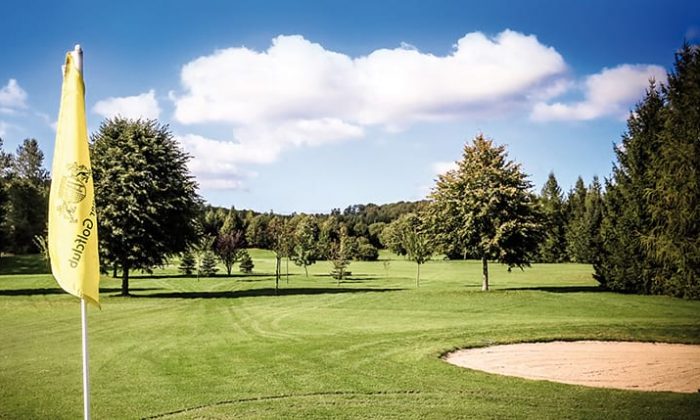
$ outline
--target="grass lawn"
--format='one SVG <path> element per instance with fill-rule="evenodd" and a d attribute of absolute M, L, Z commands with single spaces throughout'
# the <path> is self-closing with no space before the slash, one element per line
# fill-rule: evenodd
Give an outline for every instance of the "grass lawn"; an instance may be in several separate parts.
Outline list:
<path fill-rule="evenodd" d="M 480 262 L 431 261 L 422 267 L 420 288 L 415 285 L 415 264 L 395 258 L 389 262 L 351 263 L 352 279 L 336 285 L 326 261 L 311 266 L 308 280 L 301 269 L 291 264 L 289 282 L 282 278 L 279 295 L 275 297 L 272 254 L 253 250 L 254 275 L 199 279 L 179 277 L 174 264 L 149 276 L 135 275 L 130 282 L 134 297 L 118 297 L 120 282 L 105 276 L 101 284 L 102 310 L 89 309 L 92 403 L 93 418 L 437 418 L 696 418 L 700 410 L 700 394 L 655 393 L 600 389 L 498 376 L 459 368 L 442 362 L 438 356 L 451 349 L 521 341 L 592 339 L 631 340 L 700 343 L 700 302 L 655 296 L 627 296 L 598 291 L 589 266 L 572 264 L 538 265 L 525 271 L 506 272 L 504 266 L 491 265 L 492 292 L 480 292 Z M 80 312 L 78 300 L 60 291 L 50 275 L 42 274 L 42 264 L 27 257 L 3 257 L 0 268 L 0 418 L 79 418 L 82 414 L 80 335 Z"/>

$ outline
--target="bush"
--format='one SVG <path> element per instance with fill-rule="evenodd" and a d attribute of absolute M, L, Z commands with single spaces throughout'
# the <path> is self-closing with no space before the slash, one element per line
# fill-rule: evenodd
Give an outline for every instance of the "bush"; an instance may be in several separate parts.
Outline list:
<path fill-rule="evenodd" d="M 252 273 L 254 266 L 253 260 L 245 249 L 240 252 L 240 259 L 239 268 L 241 272 L 247 274 Z"/>

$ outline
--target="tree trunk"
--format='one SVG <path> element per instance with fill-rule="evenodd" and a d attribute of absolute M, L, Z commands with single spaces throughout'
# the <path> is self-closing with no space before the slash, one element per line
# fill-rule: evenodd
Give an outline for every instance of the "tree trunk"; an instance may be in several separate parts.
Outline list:
<path fill-rule="evenodd" d="M 123 263 L 122 270 L 122 281 L 121 296 L 129 296 L 129 269 L 128 265 L 124 264 Z"/>
<path fill-rule="evenodd" d="M 289 284 L 289 257 L 286 257 L 286 283 Z"/>
<path fill-rule="evenodd" d="M 308 272 L 308 266 L 306 265 L 304 265 L 306 279 L 307 278 L 309 277 Z"/>
<path fill-rule="evenodd" d="M 417 270 L 416 283 L 416 287 L 419 287 L 420 271 L 420 264 L 417 264 Z"/>
<path fill-rule="evenodd" d="M 116 261 L 113 265 L 113 273 L 112 277 L 115 278 L 117 278 L 117 264 Z"/>
<path fill-rule="evenodd" d="M 488 263 L 486 255 L 482 256 L 482 266 L 483 278 L 482 291 L 488 291 L 489 289 L 488 268 Z"/>
<path fill-rule="evenodd" d="M 281 259 L 278 257 L 276 257 L 276 263 L 275 282 L 275 295 L 279 294 L 278 293 L 279 283 L 281 268 Z"/>

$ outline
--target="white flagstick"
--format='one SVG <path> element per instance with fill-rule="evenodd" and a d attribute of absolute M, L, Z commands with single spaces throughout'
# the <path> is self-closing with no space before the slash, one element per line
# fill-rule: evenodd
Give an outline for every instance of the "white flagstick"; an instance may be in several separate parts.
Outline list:
<path fill-rule="evenodd" d="M 88 347 L 87 324 L 87 305 L 85 299 L 81 297 L 81 307 L 82 329 L 82 339 L 83 373 L 83 382 L 84 404 L 84 420 L 90 420 L 90 400 L 89 377 L 89 360 Z"/>
<path fill-rule="evenodd" d="M 90 420 L 90 398 L 89 375 L 89 358 L 88 347 L 87 324 L 87 305 L 85 299 L 81 298 L 82 337 L 83 374 L 84 413 L 84 420 Z M 79 44 L 77 44 L 71 54 L 73 57 L 75 65 L 82 78 L 83 72 L 83 53 Z"/>

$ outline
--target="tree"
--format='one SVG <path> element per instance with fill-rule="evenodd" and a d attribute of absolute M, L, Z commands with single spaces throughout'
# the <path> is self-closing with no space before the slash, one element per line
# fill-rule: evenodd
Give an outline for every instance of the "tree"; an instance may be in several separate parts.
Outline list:
<path fill-rule="evenodd" d="M 306 277 L 308 278 L 308 266 L 316 262 L 318 253 L 317 246 L 319 229 L 316 221 L 314 217 L 309 215 L 301 215 L 294 230 L 294 244 L 291 258 L 295 264 L 304 268 Z"/>
<path fill-rule="evenodd" d="M 586 202 L 587 190 L 583 180 L 579 175 L 576 181 L 574 188 L 569 192 L 567 202 L 567 209 L 568 219 L 566 233 L 567 252 L 569 260 L 575 262 L 587 262 L 587 254 L 589 245 L 586 230 L 586 224 L 584 220 L 586 209 Z"/>
<path fill-rule="evenodd" d="M 273 216 L 270 220 L 267 226 L 267 236 L 270 241 L 271 249 L 274 253 L 276 262 L 275 267 L 275 294 L 278 294 L 279 282 L 281 275 L 281 260 L 286 256 L 289 249 L 289 244 L 291 235 L 288 228 L 287 220 L 278 216 Z"/>
<path fill-rule="evenodd" d="M 496 260 L 510 267 L 516 266 L 522 268 L 529 265 L 534 256 L 541 234 L 541 227 L 531 192 L 531 184 L 521 170 L 520 165 L 508 160 L 504 146 L 495 146 L 492 141 L 479 134 L 471 144 L 465 144 L 462 160 L 458 162 L 458 168 L 440 175 L 430 195 L 429 221 L 438 244 L 444 247 L 455 246 L 469 253 L 479 256 L 482 262 L 483 281 L 482 290 L 488 290 L 488 259 Z"/>
<path fill-rule="evenodd" d="M 666 101 L 664 129 L 660 135 L 663 146 L 660 153 L 653 157 L 653 172 L 657 182 L 649 192 L 652 229 L 644 243 L 651 251 L 654 260 L 660 267 L 655 276 L 656 292 L 696 299 L 700 297 L 700 110 L 700 46 L 685 44 L 675 57 L 674 69 L 668 76 L 667 85 L 663 88 Z"/>
<path fill-rule="evenodd" d="M 11 154 L 5 153 L 3 149 L 3 139 L 0 137 L 0 256 L 8 249 L 9 233 L 9 229 L 7 221 L 9 202 L 9 197 L 8 192 L 11 172 L 12 160 Z"/>
<path fill-rule="evenodd" d="M 218 271 L 215 253 L 209 249 L 208 249 L 203 252 L 200 263 L 198 266 L 198 277 L 213 277 L 216 273 Z"/>
<path fill-rule="evenodd" d="M 613 168 L 612 179 L 607 183 L 604 201 L 604 213 L 601 229 L 602 248 L 598 253 L 594 277 L 604 287 L 614 291 L 649 294 L 653 292 L 652 278 L 656 268 L 642 242 L 651 232 L 651 220 L 649 192 L 653 190 L 656 180 L 652 170 L 652 163 L 655 157 L 661 154 L 662 145 L 660 136 L 664 123 L 663 113 L 664 101 L 655 83 L 652 81 L 642 102 L 637 105 L 627 121 L 627 132 L 623 135 L 620 146 L 615 148 L 617 163 Z"/>
<path fill-rule="evenodd" d="M 242 227 L 242 221 L 238 218 L 234 209 L 232 208 L 226 218 L 216 239 L 214 249 L 224 265 L 228 276 L 231 276 L 232 267 L 238 258 L 240 252 L 245 246 L 245 233 Z"/>
<path fill-rule="evenodd" d="M 268 226 L 271 216 L 266 214 L 260 214 L 253 217 L 250 221 L 246 230 L 246 240 L 249 246 L 259 248 L 270 249 L 271 243 L 268 233 Z"/>
<path fill-rule="evenodd" d="M 252 273 L 254 267 L 254 263 L 247 250 L 243 249 L 241 252 L 240 259 L 239 268 L 241 272 L 247 274 Z"/>
<path fill-rule="evenodd" d="M 96 197 L 96 207 L 99 223 L 99 236 L 102 260 L 108 264 L 118 264 L 122 271 L 122 295 L 129 295 L 129 272 L 134 269 L 150 271 L 153 267 L 163 265 L 167 257 L 184 251 L 197 240 L 196 218 L 200 204 L 195 182 L 187 170 L 188 155 L 181 151 L 169 128 L 153 120 L 130 120 L 117 117 L 103 122 L 97 132 L 91 136 L 91 155 Z"/>
<path fill-rule="evenodd" d="M 402 214 L 402 215 L 393 221 L 384 228 L 381 235 L 381 241 L 384 246 L 395 254 L 403 256 L 407 255 L 407 250 L 404 245 L 404 237 L 406 233 L 415 229 L 419 223 L 418 216 L 412 212 Z"/>
<path fill-rule="evenodd" d="M 416 287 L 419 287 L 420 283 L 420 266 L 430 260 L 434 252 L 433 242 L 429 236 L 422 220 L 421 220 L 418 226 L 403 233 L 403 245 L 407 252 L 407 256 L 409 260 L 416 262 L 417 266 L 416 283 Z"/>
<path fill-rule="evenodd" d="M 346 269 L 350 262 L 351 256 L 349 246 L 349 237 L 346 225 L 340 225 L 339 232 L 337 239 L 331 242 L 330 249 L 330 257 L 333 268 L 330 275 L 337 280 L 337 286 L 343 280 L 347 274 Z"/>
<path fill-rule="evenodd" d="M 41 236 L 45 234 L 48 218 L 48 176 L 46 171 L 42 168 L 44 156 L 35 139 L 25 139 L 18 148 L 12 161 L 8 192 L 9 209 L 7 218 L 10 231 L 11 250 L 17 253 L 37 252 L 38 250 L 33 242 L 34 236 Z"/>
<path fill-rule="evenodd" d="M 182 253 L 180 263 L 178 267 L 179 272 L 186 276 L 190 276 L 194 273 L 197 268 L 196 260 L 194 256 L 190 250 L 187 250 Z"/>
<path fill-rule="evenodd" d="M 567 260 L 566 247 L 566 215 L 564 205 L 563 194 L 553 173 L 550 172 L 548 179 L 543 187 L 539 198 L 539 202 L 542 212 L 544 218 L 543 222 L 544 236 L 538 250 L 538 256 L 540 261 L 550 263 L 559 263 Z"/>

